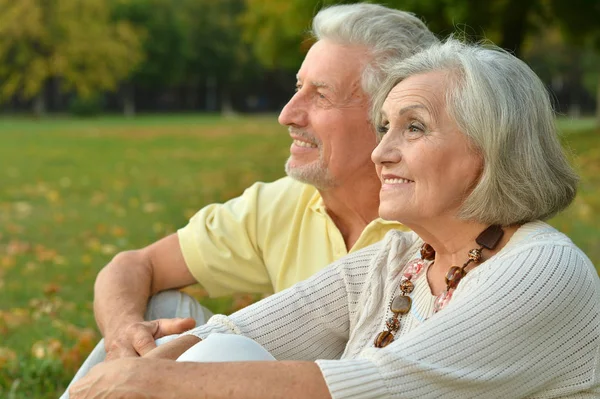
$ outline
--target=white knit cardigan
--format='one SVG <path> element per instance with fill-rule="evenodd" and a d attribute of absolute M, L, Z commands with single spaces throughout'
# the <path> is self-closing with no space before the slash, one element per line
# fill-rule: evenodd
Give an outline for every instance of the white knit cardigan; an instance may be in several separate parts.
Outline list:
<path fill-rule="evenodd" d="M 372 346 L 376 334 L 384 329 L 385 320 L 391 316 L 387 305 L 397 293 L 402 270 L 408 261 L 416 257 L 422 242 L 414 233 L 390 232 L 383 241 L 341 259 L 311 278 L 229 316 L 215 315 L 208 323 L 188 332 L 202 338 L 214 332 L 241 334 L 256 340 L 280 360 L 315 360 L 321 370 L 333 398 L 563 398 L 600 398 L 600 279 L 590 260 L 565 236 L 543 222 L 533 222 L 520 227 L 502 250 L 470 272 L 460 283 L 450 303 L 438 313 L 433 314 L 434 297 L 431 293 L 424 272 L 416 279 L 411 312 L 401 318 L 401 327 L 393 343 L 381 350 Z"/>

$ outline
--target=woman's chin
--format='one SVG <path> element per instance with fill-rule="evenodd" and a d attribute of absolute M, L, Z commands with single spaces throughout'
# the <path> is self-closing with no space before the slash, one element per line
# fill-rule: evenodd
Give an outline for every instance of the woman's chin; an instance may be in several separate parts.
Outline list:
<path fill-rule="evenodd" d="M 407 218 L 406 212 L 402 212 L 398 210 L 398 206 L 391 207 L 384 206 L 384 204 L 380 204 L 379 211 L 379 215 L 382 219 L 390 221 L 394 221 L 398 222 L 403 223 Z"/>

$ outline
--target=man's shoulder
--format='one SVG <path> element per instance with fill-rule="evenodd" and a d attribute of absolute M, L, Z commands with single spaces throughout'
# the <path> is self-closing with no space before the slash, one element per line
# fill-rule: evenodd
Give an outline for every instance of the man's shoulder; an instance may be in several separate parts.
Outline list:
<path fill-rule="evenodd" d="M 257 182 L 252 185 L 251 188 L 255 188 L 262 191 L 272 193 L 279 193 L 285 195 L 292 195 L 295 193 L 305 192 L 305 191 L 313 193 L 317 192 L 316 188 L 312 186 L 298 181 L 288 176 L 286 176 L 271 182 Z"/>
<path fill-rule="evenodd" d="M 295 208 L 299 205 L 305 206 L 314 201 L 319 194 L 315 187 L 299 182 L 287 176 L 272 182 L 259 182 L 255 183 L 245 191 L 252 192 L 257 196 L 260 206 L 271 208 L 272 207 L 291 207 Z"/>

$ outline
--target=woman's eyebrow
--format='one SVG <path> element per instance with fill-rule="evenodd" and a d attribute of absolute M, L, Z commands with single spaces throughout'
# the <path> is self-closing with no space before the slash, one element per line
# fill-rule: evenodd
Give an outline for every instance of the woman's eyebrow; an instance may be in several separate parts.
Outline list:
<path fill-rule="evenodd" d="M 427 109 L 426 107 L 420 104 L 415 104 L 403 108 L 398 111 L 398 115 L 402 115 L 414 109 Z"/>

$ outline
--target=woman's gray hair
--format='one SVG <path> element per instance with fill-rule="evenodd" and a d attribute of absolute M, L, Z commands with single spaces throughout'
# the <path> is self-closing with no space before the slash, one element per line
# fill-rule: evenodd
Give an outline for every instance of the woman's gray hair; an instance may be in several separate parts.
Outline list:
<path fill-rule="evenodd" d="M 366 46 L 370 51 L 372 59 L 365 68 L 363 72 L 361 82 L 363 90 L 372 98 L 380 86 L 385 76 L 383 72 L 388 66 L 393 65 L 438 41 L 435 36 L 420 19 L 410 13 L 385 7 L 380 5 L 363 3 L 359 4 L 339 5 L 321 9 L 313 20 L 311 33 L 318 40 L 330 40 L 343 45 Z"/>
<path fill-rule="evenodd" d="M 569 164 L 559 141 L 555 126 L 555 117 L 548 92 L 539 78 L 524 62 L 497 47 L 465 44 L 451 37 L 442 44 L 434 45 L 420 53 L 392 67 L 387 71 L 388 76 L 373 101 L 373 119 L 378 126 L 381 121 L 381 108 L 389 92 L 401 81 L 411 76 L 436 71 L 447 71 L 449 78 L 446 95 L 447 111 L 483 158 L 483 170 L 478 182 L 462 206 L 459 215 L 462 219 L 476 221 L 487 224 L 513 225 L 540 219 L 548 219 L 568 206 L 575 197 L 578 177 Z"/>

